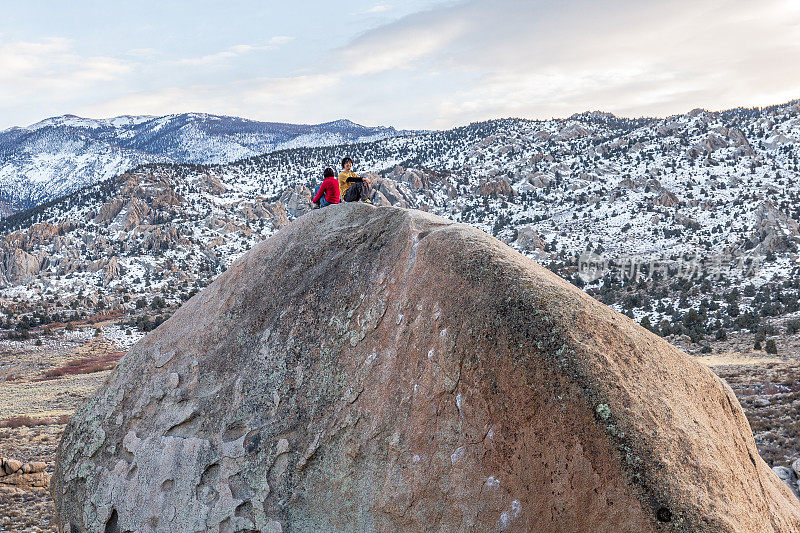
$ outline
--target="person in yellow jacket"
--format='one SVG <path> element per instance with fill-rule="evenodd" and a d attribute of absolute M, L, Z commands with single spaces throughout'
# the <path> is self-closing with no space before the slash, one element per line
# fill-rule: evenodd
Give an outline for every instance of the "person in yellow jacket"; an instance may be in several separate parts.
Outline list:
<path fill-rule="evenodd" d="M 338 177 L 340 192 L 340 197 L 346 202 L 361 201 L 370 202 L 371 188 L 370 178 L 360 177 L 352 171 L 353 164 L 353 160 L 346 156 L 342 161 L 342 166 L 343 170 Z"/>

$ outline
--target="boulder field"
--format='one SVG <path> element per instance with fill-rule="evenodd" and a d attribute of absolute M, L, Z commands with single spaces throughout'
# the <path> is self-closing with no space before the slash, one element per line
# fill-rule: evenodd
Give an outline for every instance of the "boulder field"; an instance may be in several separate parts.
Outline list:
<path fill-rule="evenodd" d="M 348 203 L 310 212 L 251 250 L 125 355 L 105 385 L 71 419 L 60 444 L 51 489 L 62 532 L 182 531 L 267 532 L 432 531 L 799 532 L 800 503 L 759 456 L 747 420 L 730 388 L 694 359 L 484 232 L 417 211 Z"/>

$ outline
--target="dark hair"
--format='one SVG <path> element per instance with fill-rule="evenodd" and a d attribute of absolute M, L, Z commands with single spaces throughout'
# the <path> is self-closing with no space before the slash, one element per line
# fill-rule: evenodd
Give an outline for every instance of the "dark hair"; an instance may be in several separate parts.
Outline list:
<path fill-rule="evenodd" d="M 323 176 L 326 178 L 335 176 L 334 170 L 332 168 L 328 167 L 324 169 Z"/>
<path fill-rule="evenodd" d="M 345 157 L 344 159 L 343 157 L 341 164 L 343 168 L 347 162 L 350 162 L 352 164 L 353 164 L 353 160 L 349 157 Z"/>

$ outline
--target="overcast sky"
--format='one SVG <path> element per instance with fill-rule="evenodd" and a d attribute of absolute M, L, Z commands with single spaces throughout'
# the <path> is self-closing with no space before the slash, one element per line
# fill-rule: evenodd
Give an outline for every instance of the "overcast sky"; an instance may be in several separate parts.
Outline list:
<path fill-rule="evenodd" d="M 766 106 L 800 98 L 800 0 L 483 0 L 465 1 L 417 0 L 314 1 L 104 0 L 0 0 L 0 129 L 63 114 L 97 117 L 149 114 L 158 115 L 191 111 L 239 116 L 266 121 L 313 123 L 345 118 L 367 125 L 391 125 L 402 128 L 444 128 L 497 117 L 551 118 L 589 110 L 602 110 L 625 116 L 667 116 L 700 107 L 716 110 L 742 106 Z"/>

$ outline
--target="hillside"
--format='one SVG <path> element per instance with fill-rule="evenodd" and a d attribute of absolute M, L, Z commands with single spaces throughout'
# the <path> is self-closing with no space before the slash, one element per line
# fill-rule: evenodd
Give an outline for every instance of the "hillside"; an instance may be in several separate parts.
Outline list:
<path fill-rule="evenodd" d="M 9 214 L 74 191 L 81 187 L 113 177 L 141 164 L 160 162 L 203 164 L 230 162 L 241 158 L 292 147 L 335 145 L 379 139 L 401 134 L 391 127 L 364 127 L 346 120 L 310 125 L 259 122 L 240 118 L 195 113 L 161 116 L 123 116 L 110 119 L 89 119 L 68 115 L 47 119 L 27 127 L 16 127 L 0 132 L 0 214 Z"/>
<path fill-rule="evenodd" d="M 761 110 L 737 110 L 721 113 L 696 112 L 660 120 L 625 120 L 594 112 L 554 121 L 497 120 L 431 134 L 402 136 L 342 147 L 295 148 L 214 166 L 151 165 L 83 189 L 74 194 L 4 220 L 0 277 L 11 291 L 58 291 L 66 300 L 81 291 L 103 296 L 111 306 L 120 306 L 118 291 L 151 292 L 180 283 L 189 286 L 204 283 L 274 229 L 307 210 L 309 194 L 324 166 L 335 166 L 342 154 L 351 154 L 360 170 L 376 171 L 378 201 L 423 209 L 485 229 L 573 281 L 593 295 L 666 334 L 685 333 L 696 342 L 732 329 L 757 329 L 765 317 L 792 317 L 798 310 L 797 248 L 800 206 L 798 202 L 800 103 Z M 99 269 L 110 262 L 120 267 L 98 287 Z M 145 288 L 145 280 L 155 274 L 164 280 Z"/>

